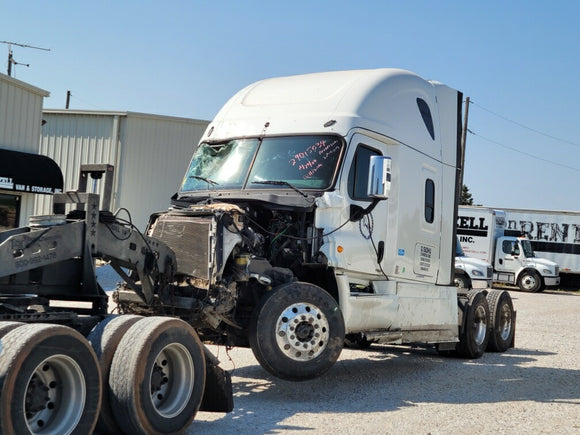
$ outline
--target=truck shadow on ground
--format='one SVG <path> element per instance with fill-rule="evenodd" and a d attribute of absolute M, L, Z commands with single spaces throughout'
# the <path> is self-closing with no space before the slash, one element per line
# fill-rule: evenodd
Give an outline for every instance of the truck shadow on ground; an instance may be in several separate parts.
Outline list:
<path fill-rule="evenodd" d="M 434 349 L 384 346 L 373 345 L 368 351 L 352 351 L 346 348 L 336 365 L 324 376 L 307 382 L 287 382 L 271 376 L 257 364 L 236 369 L 232 373 L 234 385 L 235 410 L 222 419 L 211 422 L 194 422 L 194 431 L 243 431 L 243 427 L 252 428 L 253 433 L 265 433 L 283 430 L 311 430 L 316 428 L 284 425 L 283 420 L 301 413 L 359 413 L 388 412 L 425 403 L 462 404 L 495 403 L 518 401 L 577 403 L 580 398 L 580 370 L 544 367 L 527 367 L 525 364 L 554 353 L 525 349 L 511 349 L 502 354 L 486 353 L 481 359 L 469 360 L 439 356 Z"/>

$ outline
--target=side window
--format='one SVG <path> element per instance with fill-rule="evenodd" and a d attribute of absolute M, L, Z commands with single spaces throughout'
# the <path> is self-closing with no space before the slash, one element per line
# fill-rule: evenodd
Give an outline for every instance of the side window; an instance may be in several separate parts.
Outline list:
<path fill-rule="evenodd" d="M 427 179 L 425 183 L 425 220 L 429 223 L 433 223 L 435 214 L 435 185 L 432 179 Z"/>
<path fill-rule="evenodd" d="M 512 245 L 511 241 L 505 240 L 504 240 L 502 244 L 502 249 L 503 253 L 507 254 L 511 254 L 512 249 Z"/>
<path fill-rule="evenodd" d="M 428 131 L 432 139 L 435 140 L 434 126 L 432 117 L 431 112 L 427 103 L 422 98 L 417 98 L 417 104 L 423 120 Z"/>
<path fill-rule="evenodd" d="M 374 155 L 381 155 L 381 153 L 376 150 L 374 150 L 363 145 L 359 145 L 356 151 L 348 176 L 348 191 L 350 198 L 358 200 L 371 200 L 367 195 L 369 168 L 370 157 Z"/>

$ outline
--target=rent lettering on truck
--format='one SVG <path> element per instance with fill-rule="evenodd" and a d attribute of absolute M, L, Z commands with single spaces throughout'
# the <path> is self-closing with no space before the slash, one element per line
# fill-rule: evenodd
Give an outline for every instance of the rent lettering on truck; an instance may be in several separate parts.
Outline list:
<path fill-rule="evenodd" d="M 556 286 L 560 284 L 559 267 L 555 262 L 536 256 L 529 240 L 525 237 L 505 236 L 507 225 L 506 215 L 505 211 L 483 207 L 459 206 L 457 221 L 457 232 L 461 246 L 465 254 L 469 256 L 482 259 L 492 264 L 494 269 L 493 278 L 494 282 L 516 285 L 523 291 L 538 292 L 548 287 Z"/>
<path fill-rule="evenodd" d="M 580 272 L 580 212 L 518 209 L 502 208 L 506 215 L 507 232 L 523 235 L 530 240 L 532 247 L 537 255 L 557 263 L 560 267 L 560 273 L 562 277 L 566 274 L 566 278 L 573 278 L 572 274 L 578 276 Z"/>

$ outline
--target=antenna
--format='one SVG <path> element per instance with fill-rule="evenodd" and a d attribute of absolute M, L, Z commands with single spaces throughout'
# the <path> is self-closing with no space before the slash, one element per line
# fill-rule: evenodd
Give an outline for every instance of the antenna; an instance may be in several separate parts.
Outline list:
<path fill-rule="evenodd" d="M 12 49 L 12 45 L 19 46 L 19 47 L 36 49 L 46 51 L 50 51 L 50 49 L 24 44 L 22 44 L 10 41 L 0 41 L 0 43 L 8 44 L 8 57 L 7 76 L 11 76 L 12 69 L 12 65 L 23 65 L 29 68 L 29 64 L 20 63 L 14 60 L 13 55 Z"/>

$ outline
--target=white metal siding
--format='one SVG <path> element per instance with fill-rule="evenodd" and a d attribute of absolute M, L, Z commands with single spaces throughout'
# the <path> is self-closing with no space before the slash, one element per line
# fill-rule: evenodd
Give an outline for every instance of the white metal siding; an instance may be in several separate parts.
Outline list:
<path fill-rule="evenodd" d="M 113 195 L 112 212 L 121 207 L 128 209 L 135 225 L 143 229 L 151 212 L 168 209 L 171 195 L 176 192 L 194 151 L 209 122 L 191 119 L 151 115 L 129 112 L 104 112 L 56 110 L 46 109 L 44 113 L 45 124 L 42 130 L 40 152 L 54 159 L 61 168 L 65 182 L 64 191 L 77 189 L 80 165 L 90 163 L 107 163 L 115 166 L 115 185 Z M 51 212 L 51 202 L 49 197 L 40 199 L 35 214 L 46 214 Z"/>
<path fill-rule="evenodd" d="M 115 130 L 119 119 L 119 115 L 89 114 L 77 114 L 73 113 L 65 115 L 45 112 L 43 117 L 46 122 L 42 129 L 42 135 L 40 145 L 40 153 L 49 156 L 60 166 L 64 180 L 64 191 L 76 190 L 78 186 L 79 171 L 82 164 L 104 163 L 118 166 L 117 154 L 118 148 L 117 134 Z M 39 199 L 35 214 L 46 214 L 51 213 L 51 200 L 49 196 Z"/>
<path fill-rule="evenodd" d="M 0 73 L 0 148 L 38 154 L 41 127 L 43 98 L 49 95 L 48 92 L 25 83 Z M 12 195 L 16 194 L 21 196 L 20 216 L 18 225 L 20 226 L 28 224 L 28 217 L 33 213 L 36 200 L 45 196 L 22 193 L 11 192 L 4 192 Z"/>
<path fill-rule="evenodd" d="M 209 122 L 176 118 L 160 118 L 144 117 L 129 113 L 125 132 L 125 142 L 121 151 L 122 171 L 119 175 L 118 196 L 117 206 L 127 208 L 131 213 L 137 226 L 143 230 L 149 215 L 153 212 L 167 209 L 170 203 L 170 198 L 178 189 L 193 153 Z"/>

